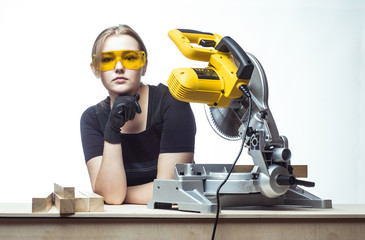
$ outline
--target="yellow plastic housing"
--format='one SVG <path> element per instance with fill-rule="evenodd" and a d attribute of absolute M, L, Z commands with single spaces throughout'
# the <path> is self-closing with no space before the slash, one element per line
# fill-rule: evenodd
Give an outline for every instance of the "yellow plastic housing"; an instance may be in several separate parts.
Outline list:
<path fill-rule="evenodd" d="M 221 79 L 199 79 L 196 71 L 192 68 L 180 68 L 173 70 L 168 80 L 167 84 L 172 95 L 177 99 L 181 101 L 188 102 L 204 103 L 210 106 L 228 106 L 231 101 L 230 97 L 226 99 L 221 91 L 223 88 Z"/>
<path fill-rule="evenodd" d="M 201 34 L 184 32 L 174 29 L 169 32 L 170 37 L 184 56 L 190 59 L 208 62 L 208 68 L 180 68 L 173 70 L 168 80 L 167 84 L 172 95 L 178 100 L 188 102 L 204 103 L 210 106 L 221 107 L 228 107 L 232 100 L 242 96 L 242 91 L 238 88 L 242 85 L 248 85 L 250 79 L 239 79 L 236 75 L 238 68 L 231 53 L 227 52 L 221 52 L 211 48 L 195 47 L 190 43 L 199 43 L 202 39 L 215 41 L 218 43 L 222 38 L 216 34 Z"/>

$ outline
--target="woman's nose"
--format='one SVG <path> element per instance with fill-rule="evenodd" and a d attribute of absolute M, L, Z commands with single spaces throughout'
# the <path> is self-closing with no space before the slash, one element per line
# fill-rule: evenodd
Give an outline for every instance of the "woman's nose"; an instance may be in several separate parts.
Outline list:
<path fill-rule="evenodd" d="M 115 70 L 118 71 L 124 71 L 125 69 L 125 68 L 121 62 L 119 61 L 118 61 L 115 67 Z"/>

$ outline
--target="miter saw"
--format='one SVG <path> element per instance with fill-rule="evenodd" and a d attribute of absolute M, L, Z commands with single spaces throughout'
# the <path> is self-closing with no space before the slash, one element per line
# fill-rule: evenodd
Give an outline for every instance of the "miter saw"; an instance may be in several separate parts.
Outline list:
<path fill-rule="evenodd" d="M 301 206 L 320 208 L 332 208 L 332 200 L 324 200 L 302 189 L 298 185 L 309 187 L 315 186 L 313 182 L 298 180 L 294 175 L 290 160 L 291 153 L 288 147 L 288 139 L 284 136 L 280 136 L 268 105 L 268 86 L 265 73 L 259 61 L 251 54 L 246 52 L 230 37 L 222 37 L 216 34 L 183 29 L 174 29 L 169 32 L 169 36 L 184 55 L 190 59 L 208 62 L 208 68 L 182 68 L 173 70 L 167 84 L 172 95 L 181 101 L 202 103 L 206 104 L 205 108 L 208 119 L 214 130 L 222 137 L 229 140 L 242 140 L 253 160 L 254 166 L 250 173 L 232 173 L 233 164 L 176 164 L 175 169 L 175 179 L 158 179 L 154 180 L 153 199 L 148 202 L 148 208 L 170 208 L 175 205 L 180 210 L 210 213 L 220 211 L 217 207 L 217 189 L 220 188 L 219 197 L 222 207 L 257 206 L 276 206 L 280 205 Z M 224 185 L 220 186 L 224 180 Z"/>

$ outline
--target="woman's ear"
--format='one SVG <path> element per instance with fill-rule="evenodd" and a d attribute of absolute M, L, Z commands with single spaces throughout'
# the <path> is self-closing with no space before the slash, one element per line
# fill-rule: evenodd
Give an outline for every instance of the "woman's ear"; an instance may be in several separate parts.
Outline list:
<path fill-rule="evenodd" d="M 146 60 L 145 64 L 142 68 L 142 70 L 141 75 L 144 76 L 146 72 L 148 63 L 148 60 Z"/>
<path fill-rule="evenodd" d="M 95 68 L 93 63 L 90 63 L 90 67 L 92 71 L 96 78 L 100 78 L 101 77 L 97 75 Z"/>
<path fill-rule="evenodd" d="M 90 63 L 90 65 L 91 69 L 95 76 L 95 69 L 93 63 Z"/>

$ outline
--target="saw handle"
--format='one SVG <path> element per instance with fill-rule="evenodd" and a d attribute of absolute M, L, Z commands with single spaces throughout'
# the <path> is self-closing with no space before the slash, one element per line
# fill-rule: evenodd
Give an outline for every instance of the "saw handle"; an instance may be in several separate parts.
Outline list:
<path fill-rule="evenodd" d="M 210 47 L 215 47 L 222 38 L 220 35 L 207 32 L 203 32 L 189 29 L 174 29 L 169 31 L 168 35 L 178 48 L 183 55 L 188 58 L 194 60 L 203 61 L 208 62 L 211 55 L 218 52 L 213 48 L 207 48 Z M 191 43 L 199 45 L 203 47 L 198 47 L 191 45 Z"/>
<path fill-rule="evenodd" d="M 301 185 L 307 187 L 314 187 L 315 185 L 315 183 L 313 182 L 305 181 L 296 179 L 294 176 L 291 176 L 279 175 L 276 180 L 277 183 L 282 186 L 285 185 Z"/>
<path fill-rule="evenodd" d="M 178 29 L 182 34 L 183 35 L 188 38 L 191 42 L 196 43 L 204 47 L 215 47 L 217 43 L 213 40 L 215 40 L 215 37 L 213 33 L 208 32 L 204 32 L 195 30 L 187 29 Z"/>
<path fill-rule="evenodd" d="M 225 35 L 215 48 L 217 50 L 221 52 L 231 52 L 236 59 L 239 63 L 239 65 L 238 69 L 236 73 L 237 78 L 242 79 L 251 79 L 251 76 L 254 69 L 254 65 L 253 64 L 246 53 L 240 46 L 237 42 L 236 42 L 230 37 Z"/>
<path fill-rule="evenodd" d="M 178 48 L 183 55 L 188 58 L 194 60 L 209 62 L 211 55 L 217 53 L 218 51 L 228 53 L 226 52 L 231 52 L 234 57 L 236 58 L 239 63 L 239 66 L 236 75 L 238 79 L 243 79 L 247 80 L 250 79 L 254 68 L 253 64 L 246 53 L 231 37 L 227 36 L 222 38 L 220 35 L 208 32 L 204 32 L 188 29 L 174 29 L 169 31 L 168 35 Z M 199 45 L 203 47 L 194 47 L 191 43 Z M 207 47 L 215 47 L 215 49 L 209 48 Z"/>

